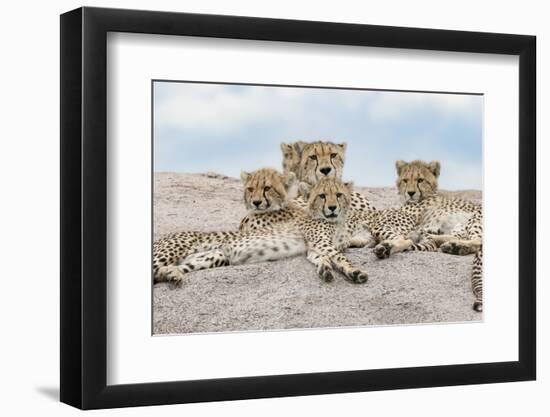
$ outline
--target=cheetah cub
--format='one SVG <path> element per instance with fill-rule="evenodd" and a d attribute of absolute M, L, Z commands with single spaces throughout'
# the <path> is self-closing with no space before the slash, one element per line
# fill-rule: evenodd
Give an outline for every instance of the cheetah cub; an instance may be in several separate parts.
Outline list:
<path fill-rule="evenodd" d="M 170 234 L 153 242 L 153 272 L 154 282 L 172 282 L 177 286 L 181 285 L 185 273 L 198 269 L 202 269 L 242 263 L 269 261 L 304 253 L 305 249 L 302 236 L 298 233 L 292 234 L 290 230 L 271 231 L 270 237 L 275 242 L 271 251 L 258 250 L 255 254 L 239 249 L 255 242 L 263 249 L 268 245 L 267 238 L 251 230 L 240 231 L 221 231 L 211 232 L 187 231 Z M 295 181 L 294 174 L 282 174 L 273 169 L 265 168 L 251 173 L 244 173 L 240 176 L 244 186 L 244 201 L 249 212 L 253 212 L 259 217 L 256 219 L 258 228 L 267 231 L 262 225 L 262 216 L 274 216 L 278 218 L 295 217 L 294 208 L 288 204 L 288 191 Z M 280 248 L 276 246 L 276 239 L 282 239 L 283 232 L 285 241 Z M 231 250 L 230 256 L 222 251 Z"/>
<path fill-rule="evenodd" d="M 287 144 L 282 142 L 281 147 L 283 155 L 282 163 L 284 174 L 296 177 L 299 184 L 304 183 L 303 186 L 313 186 L 321 180 L 326 178 L 341 179 L 342 175 L 346 147 L 345 143 L 338 144 L 323 141 L 311 142 L 299 141 Z M 240 231 L 260 230 L 264 228 L 287 222 L 293 222 L 296 217 L 302 217 L 308 210 L 308 199 L 300 189 L 293 188 L 289 195 L 291 199 L 284 209 L 278 212 L 267 212 L 259 210 L 250 210 L 246 217 L 241 220 Z M 359 217 L 366 215 L 367 217 L 376 212 L 371 203 L 362 195 L 356 192 L 350 193 L 349 211 L 353 214 L 348 219 L 348 229 L 353 230 L 352 237 L 349 241 L 349 247 L 361 247 L 374 245 L 374 241 L 366 223 L 358 225 Z M 291 197 L 297 192 L 301 195 L 296 198 Z M 355 216 L 360 212 L 361 216 Z M 263 205 L 259 205 L 260 210 Z"/>
<path fill-rule="evenodd" d="M 426 236 L 429 243 L 438 247 L 442 252 L 458 255 L 474 254 L 471 279 L 473 292 L 475 297 L 473 309 L 479 312 L 483 310 L 482 293 L 482 272 L 483 256 L 482 251 L 483 223 L 482 206 L 467 200 L 444 196 L 438 192 L 438 179 L 441 167 L 439 161 L 426 162 L 417 160 L 412 162 L 396 161 L 398 191 L 404 202 L 400 211 L 403 217 L 409 221 L 415 223 L 414 231 L 422 236 Z M 396 228 L 396 223 L 386 222 L 381 222 L 381 233 L 385 233 L 388 237 L 375 248 L 375 253 L 381 258 L 387 257 L 393 253 L 414 244 L 410 234 L 411 230 L 403 229 L 400 234 L 392 234 L 392 228 Z M 405 232 L 410 233 L 407 237 Z"/>
<path fill-rule="evenodd" d="M 154 282 L 169 281 L 177 286 L 181 285 L 184 275 L 192 271 L 223 266 L 277 260 L 307 253 L 307 259 L 314 264 L 320 277 L 327 282 L 332 280 L 335 269 L 344 274 L 345 278 L 354 283 L 364 283 L 367 279 L 367 274 L 355 267 L 340 251 L 348 245 L 349 236 L 345 220 L 348 209 L 351 184 L 343 184 L 340 180 L 332 179 L 312 187 L 306 186 L 309 198 L 307 213 L 300 210 L 300 215 L 292 216 L 290 221 L 277 223 L 259 230 L 232 232 L 183 232 L 170 235 L 154 243 Z M 253 211 L 260 210 L 265 213 L 285 215 L 286 211 L 295 209 L 287 206 L 286 193 L 291 185 L 287 176 L 270 169 L 263 169 L 243 176 L 245 186 L 244 197 L 247 207 Z"/>
<path fill-rule="evenodd" d="M 343 250 L 351 246 L 350 242 L 356 230 L 353 224 L 347 221 L 347 215 L 350 210 L 353 188 L 352 183 L 344 183 L 336 178 L 323 178 L 312 186 L 306 183 L 300 183 L 301 191 L 308 203 L 309 216 L 296 222 L 302 231 L 307 247 L 307 259 L 315 265 L 319 276 L 326 282 L 332 281 L 334 270 L 341 272 L 346 279 L 354 283 L 365 283 L 368 278 L 368 274 L 354 266 L 348 258 L 343 254 Z"/>
<path fill-rule="evenodd" d="M 283 156 L 282 166 L 285 173 L 291 172 L 295 174 L 299 182 L 304 182 L 313 185 L 323 178 L 342 178 L 343 171 L 347 146 L 345 142 L 339 144 L 326 141 L 316 141 L 312 142 L 298 141 L 288 143 L 281 143 L 281 149 Z M 351 210 L 370 211 L 376 210 L 371 202 L 364 196 L 357 192 L 352 192 L 351 197 Z M 297 199 L 295 203 L 300 204 L 300 199 Z"/>

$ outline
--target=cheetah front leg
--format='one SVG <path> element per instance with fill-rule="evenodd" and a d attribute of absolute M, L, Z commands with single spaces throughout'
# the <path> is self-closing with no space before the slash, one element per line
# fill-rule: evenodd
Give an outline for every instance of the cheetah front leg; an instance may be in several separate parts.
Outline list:
<path fill-rule="evenodd" d="M 480 239 L 457 239 L 455 238 L 448 241 L 440 246 L 440 250 L 445 253 L 462 256 L 478 252 L 481 248 L 482 243 Z"/>
<path fill-rule="evenodd" d="M 330 257 L 332 263 L 344 276 L 348 281 L 358 284 L 366 283 L 368 279 L 368 274 L 365 272 L 355 267 L 352 263 L 344 254 L 340 253 L 336 253 Z"/>
<path fill-rule="evenodd" d="M 439 246 L 435 240 L 430 236 L 425 234 L 425 233 L 422 229 L 411 231 L 407 236 L 407 238 L 413 240 L 413 244 L 406 250 L 411 251 L 417 251 L 434 252 L 438 250 Z"/>
<path fill-rule="evenodd" d="M 329 282 L 334 279 L 333 272 L 333 267 L 343 274 L 348 281 L 361 284 L 367 282 L 369 274 L 355 267 L 349 259 L 343 254 L 334 248 L 326 247 L 322 247 L 308 251 L 307 259 L 309 260 L 317 266 L 318 274 L 325 282 Z"/>
<path fill-rule="evenodd" d="M 319 277 L 325 282 L 332 282 L 334 279 L 333 269 L 332 264 L 329 257 L 318 252 L 314 250 L 308 250 L 307 255 L 307 259 L 316 267 Z"/>
<path fill-rule="evenodd" d="M 469 219 L 466 225 L 462 224 L 455 226 L 450 235 L 435 235 L 431 237 L 440 245 L 440 250 L 445 253 L 457 255 L 461 255 L 461 256 L 479 252 L 482 245 L 482 220 L 480 214 L 476 214 Z"/>
<path fill-rule="evenodd" d="M 411 238 L 404 238 L 401 236 L 391 239 L 387 239 L 375 246 L 374 251 L 375 255 L 380 259 L 384 259 L 389 258 L 392 254 L 405 251 L 406 250 L 413 246 L 414 242 Z"/>
<path fill-rule="evenodd" d="M 441 252 L 450 254 L 463 256 L 478 252 L 481 248 L 482 244 L 482 235 L 476 230 L 475 232 L 465 231 L 463 227 L 452 231 L 452 234 L 448 235 L 431 235 L 430 237 L 439 245 Z"/>

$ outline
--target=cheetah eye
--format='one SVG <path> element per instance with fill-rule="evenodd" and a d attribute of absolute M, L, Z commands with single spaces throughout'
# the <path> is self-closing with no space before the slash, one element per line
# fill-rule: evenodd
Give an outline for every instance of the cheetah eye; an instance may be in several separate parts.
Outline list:
<path fill-rule="evenodd" d="M 419 183 L 421 183 L 425 180 L 422 178 L 418 178 L 417 181 Z"/>
<path fill-rule="evenodd" d="M 404 182 L 402 183 L 406 183 L 405 184 L 409 181 L 406 179 L 401 180 Z"/>
<path fill-rule="evenodd" d="M 265 186 L 264 189 L 265 192 L 269 191 L 271 188 L 270 186 Z"/>
<path fill-rule="evenodd" d="M 315 155 L 311 155 L 308 157 L 312 160 L 317 160 L 317 156 Z"/>
<path fill-rule="evenodd" d="M 321 194 L 318 196 L 322 199 L 326 199 L 326 195 L 325 194 Z"/>
<path fill-rule="evenodd" d="M 337 153 L 331 153 L 330 157 L 332 158 L 336 158 L 337 157 Z"/>
<path fill-rule="evenodd" d="M 338 193 L 336 194 L 337 198 L 340 198 L 344 195 L 342 193 Z"/>
<path fill-rule="evenodd" d="M 253 187 L 249 187 L 246 189 L 250 192 L 253 192 L 254 188 Z"/>
<path fill-rule="evenodd" d="M 289 158 L 289 154 L 287 153 L 285 153 L 284 156 L 285 158 Z"/>

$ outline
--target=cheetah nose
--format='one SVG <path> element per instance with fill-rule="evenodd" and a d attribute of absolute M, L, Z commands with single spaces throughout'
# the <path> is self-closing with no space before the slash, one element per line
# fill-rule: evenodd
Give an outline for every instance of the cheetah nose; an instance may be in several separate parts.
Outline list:
<path fill-rule="evenodd" d="M 408 194 L 410 197 L 413 197 L 416 192 L 414 191 L 409 191 Z"/>
<path fill-rule="evenodd" d="M 320 171 L 322 174 L 326 176 L 327 175 L 331 172 L 331 167 L 323 167 L 325 168 L 321 168 Z"/>
<path fill-rule="evenodd" d="M 328 209 L 333 212 L 336 210 L 337 206 L 333 205 L 329 206 L 328 205 Z"/>
<path fill-rule="evenodd" d="M 254 200 L 253 203 L 256 207 L 259 207 L 261 205 L 261 201 L 259 200 Z"/>

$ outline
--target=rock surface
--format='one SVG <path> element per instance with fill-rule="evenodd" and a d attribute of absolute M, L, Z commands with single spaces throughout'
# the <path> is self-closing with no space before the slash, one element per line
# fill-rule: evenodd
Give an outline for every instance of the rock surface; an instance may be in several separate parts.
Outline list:
<path fill-rule="evenodd" d="M 352 285 L 339 276 L 330 284 L 321 282 L 317 277 L 313 266 L 302 257 L 267 263 L 227 267 L 190 273 L 181 288 L 173 289 L 168 284 L 156 284 L 153 290 L 153 333 L 158 334 L 199 332 L 216 332 L 351 326 L 477 321 L 482 319 L 482 315 L 471 310 L 473 298 L 470 285 L 472 256 L 461 257 L 438 253 L 409 252 L 397 254 L 386 260 L 378 260 L 368 248 L 347 250 L 350 259 L 369 273 L 369 281 L 363 285 Z M 154 238 L 170 232 L 186 230 L 235 230 L 245 213 L 240 181 L 211 172 L 204 174 L 154 173 Z M 400 204 L 395 188 L 355 188 L 367 196 L 377 208 L 395 207 Z M 480 202 L 481 191 L 459 191 L 450 194 Z"/>

